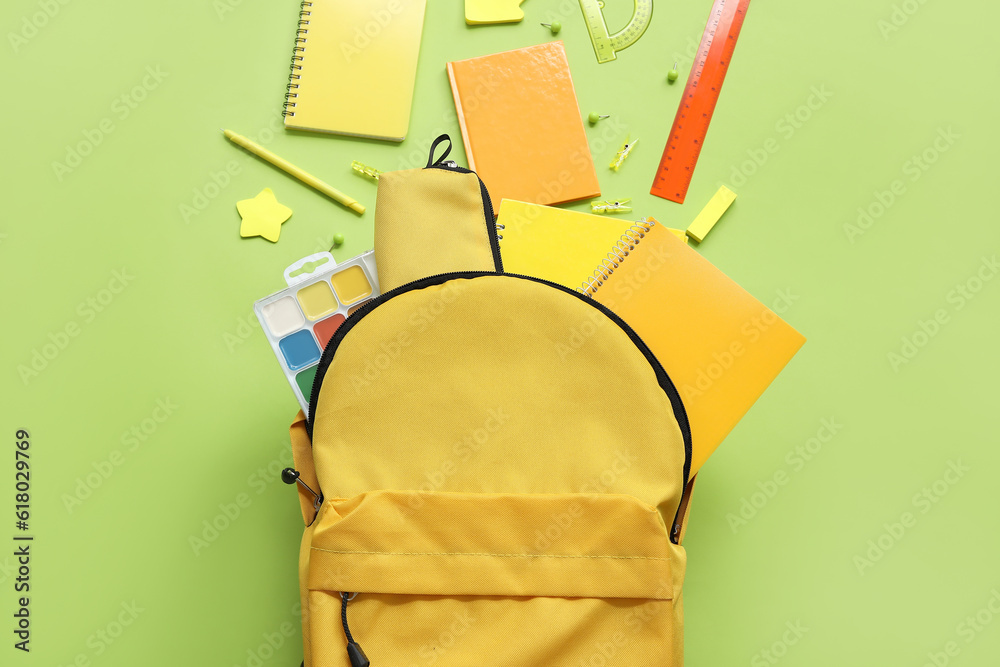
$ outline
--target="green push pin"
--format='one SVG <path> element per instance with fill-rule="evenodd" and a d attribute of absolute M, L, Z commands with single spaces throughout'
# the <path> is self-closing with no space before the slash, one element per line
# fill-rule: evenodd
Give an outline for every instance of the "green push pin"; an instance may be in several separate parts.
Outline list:
<path fill-rule="evenodd" d="M 594 125 L 600 121 L 600 120 L 605 119 L 610 117 L 610 115 L 602 115 L 597 112 L 591 112 L 588 117 L 588 120 L 591 125 Z"/>
<path fill-rule="evenodd" d="M 667 78 L 668 82 L 672 83 L 676 81 L 679 77 L 679 73 L 677 69 L 677 62 L 675 62 L 673 69 L 669 70 L 667 74 Z"/>
<path fill-rule="evenodd" d="M 344 235 L 341 233 L 336 233 L 333 237 L 333 247 L 339 247 L 344 243 L 345 239 Z"/>
<path fill-rule="evenodd" d="M 541 26 L 548 27 L 553 35 L 558 34 L 561 30 L 561 23 L 557 21 L 554 21 L 550 23 L 541 23 Z"/>

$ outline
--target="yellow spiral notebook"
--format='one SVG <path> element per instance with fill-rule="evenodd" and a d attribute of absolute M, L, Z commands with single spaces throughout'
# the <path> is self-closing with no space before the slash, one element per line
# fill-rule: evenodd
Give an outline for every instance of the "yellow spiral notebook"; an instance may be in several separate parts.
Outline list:
<path fill-rule="evenodd" d="M 285 102 L 285 126 L 289 129 L 334 133 L 402 142 L 408 129 L 425 10 L 426 0 L 303 0 L 301 8 Z"/>
<path fill-rule="evenodd" d="M 611 257 L 600 262 L 584 289 L 629 324 L 657 357 L 679 391 L 691 425 L 693 448 L 691 472 L 693 476 L 804 343 L 806 338 L 667 229 L 650 219 L 639 223 L 641 231 L 632 231 L 610 250 Z"/>
<path fill-rule="evenodd" d="M 695 474 L 803 344 L 806 339 L 682 240 L 676 232 L 650 219 L 634 222 L 509 200 L 501 202 L 497 223 L 503 225 L 501 251 L 505 271 L 543 278 L 585 292 L 620 316 L 652 350 L 680 392 L 691 426 L 693 451 L 691 473 Z"/>
<path fill-rule="evenodd" d="M 501 255 L 506 272 L 540 277 L 576 289 L 581 287 L 607 253 L 635 223 L 619 218 L 602 216 L 508 199 L 503 199 L 499 207 L 497 224 L 501 226 Z"/>

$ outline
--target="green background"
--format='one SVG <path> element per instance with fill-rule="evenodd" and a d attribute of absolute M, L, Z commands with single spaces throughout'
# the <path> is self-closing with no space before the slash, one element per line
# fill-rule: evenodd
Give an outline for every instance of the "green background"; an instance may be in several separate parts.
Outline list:
<path fill-rule="evenodd" d="M 968 624 L 1000 588 L 996 428 L 999 280 L 975 282 L 997 250 L 996 185 L 996 5 L 969 1 L 753 2 L 686 205 L 680 206 L 647 194 L 710 3 L 657 1 L 647 35 L 609 64 L 596 63 L 576 0 L 526 0 L 523 24 L 468 28 L 459 2 L 429 1 L 409 136 L 402 145 L 285 132 L 278 121 L 299 3 L 223 0 L 164 5 L 119 1 L 51 3 L 49 19 L 36 0 L 15 0 L 3 5 L 3 211 L 0 240 L 4 324 L 2 352 L 2 541 L 13 535 L 13 447 L 16 428 L 30 429 L 33 472 L 32 653 L 12 649 L 13 547 L 0 549 L 0 606 L 3 664 L 248 665 L 268 636 L 296 625 L 296 562 L 301 524 L 295 494 L 267 472 L 287 463 L 287 426 L 297 406 L 250 311 L 252 302 L 282 287 L 281 269 L 303 255 L 327 248 L 335 231 L 348 238 L 334 256 L 344 260 L 372 247 L 372 210 L 360 218 L 226 143 L 217 128 L 227 127 L 252 137 L 372 206 L 376 187 L 349 172 L 352 158 L 388 170 L 422 165 L 429 140 L 444 130 L 458 137 L 444 63 L 550 40 L 540 21 L 559 19 L 582 109 L 614 116 L 588 131 L 604 195 L 634 198 L 635 212 L 681 228 L 724 182 L 740 197 L 699 251 L 769 305 L 783 292 L 796 297 L 783 316 L 810 340 L 702 471 L 687 539 L 686 640 L 688 664 L 921 665 L 953 643 L 937 664 L 994 665 L 1000 652 L 1000 621 L 987 611 Z M 276 243 L 239 237 L 235 203 L 267 187 L 295 211 Z M 70 173 L 58 174 L 53 165 L 107 118 L 115 127 Z M 242 494 L 246 507 L 198 554 L 188 541 Z M 18 372 L 69 326 L 75 333 L 36 376 Z M 133 109 L 115 101 L 142 83 L 148 66 L 167 74 Z M 896 199 L 853 240 L 845 230 L 864 207 L 876 212 L 898 178 Z M 118 461 L 85 500 L 68 508 L 64 499 L 111 459 Z M 302 649 L 295 631 L 262 665 L 298 665 Z M 619 174 L 604 167 L 628 132 L 642 141 Z M 120 635 L 104 642 L 123 606 L 134 602 L 142 611 Z M 608 23 L 622 26 L 633 3 L 608 0 Z M 794 453 L 820 434 L 828 441 L 806 461 Z M 108 292 L 115 270 L 130 277 L 121 293 Z M 933 337 L 920 333 L 937 311 L 945 311 Z M 900 365 L 904 337 L 923 344 Z M 239 171 L 219 188 L 215 179 L 233 161 Z M 683 73 L 677 85 L 664 83 L 674 59 Z M 911 158 L 925 153 L 934 163 L 913 173 Z M 942 152 L 934 138 L 950 129 L 955 136 Z M 177 406 L 158 424 L 157 401 Z M 981 289 L 970 299 L 958 296 L 958 285 Z M 907 511 L 913 518 L 901 533 L 894 526 Z M 876 561 L 869 540 L 889 548 Z M 821 430 L 824 419 L 838 424 L 835 436 Z M 968 470 L 945 481 L 951 463 Z"/>

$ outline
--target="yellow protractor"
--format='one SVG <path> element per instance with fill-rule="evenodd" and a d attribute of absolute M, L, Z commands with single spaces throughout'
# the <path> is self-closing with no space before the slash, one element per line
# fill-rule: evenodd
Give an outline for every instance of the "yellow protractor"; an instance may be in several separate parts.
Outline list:
<path fill-rule="evenodd" d="M 599 63 L 605 63 L 616 59 L 616 53 L 635 43 L 643 34 L 647 28 L 651 18 L 653 0 L 634 0 L 634 10 L 631 18 L 625 27 L 613 34 L 610 33 L 603 13 L 604 0 L 580 0 L 581 6 L 593 46 Z"/>

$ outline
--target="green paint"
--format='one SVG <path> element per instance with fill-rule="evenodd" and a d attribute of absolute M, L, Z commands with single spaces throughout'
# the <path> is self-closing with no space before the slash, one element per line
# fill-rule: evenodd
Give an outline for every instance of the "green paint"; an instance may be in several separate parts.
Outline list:
<path fill-rule="evenodd" d="M 318 365 L 315 365 L 300 372 L 295 376 L 295 380 L 303 396 L 308 400 L 311 396 L 313 381 L 317 371 Z"/>

